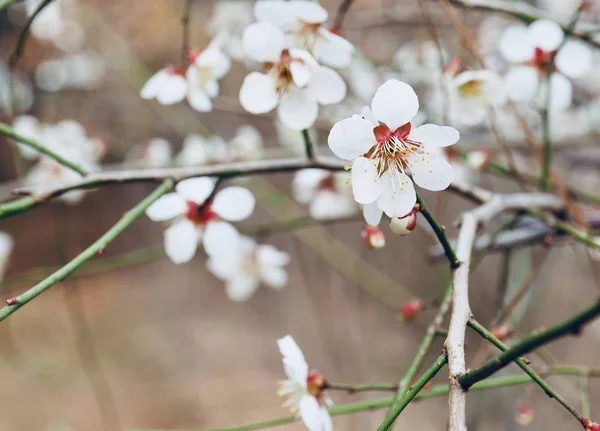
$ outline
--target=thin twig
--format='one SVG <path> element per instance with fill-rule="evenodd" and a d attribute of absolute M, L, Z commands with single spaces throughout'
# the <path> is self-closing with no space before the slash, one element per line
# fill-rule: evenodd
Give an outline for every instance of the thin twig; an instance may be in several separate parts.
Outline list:
<path fill-rule="evenodd" d="M 317 155 L 317 150 L 315 145 L 312 141 L 310 137 L 308 129 L 305 129 L 301 131 L 305 147 L 305 151 L 307 159 L 312 160 L 314 160 L 316 155 Z"/>
<path fill-rule="evenodd" d="M 24 49 L 29 33 L 30 28 L 33 22 L 36 18 L 53 0 L 43 0 L 31 15 L 26 22 L 24 26 L 19 35 L 18 41 L 16 46 L 9 60 L 9 69 L 12 70 L 16 65 L 23 53 Z"/>
<path fill-rule="evenodd" d="M 349 11 L 349 10 L 354 2 L 354 0 L 342 0 L 338 9 L 333 23 L 332 28 L 338 30 L 342 28 L 343 23 L 344 19 Z"/>
<path fill-rule="evenodd" d="M 421 197 L 417 194 L 417 202 L 420 207 L 420 211 L 423 215 L 433 230 L 443 248 L 452 269 L 456 268 L 461 264 L 453 249 L 445 232 L 445 227 L 439 224 L 424 202 Z"/>
<path fill-rule="evenodd" d="M 192 0 L 185 0 L 184 12 L 181 19 L 182 31 L 182 45 L 181 60 L 184 64 L 186 62 L 188 57 L 188 53 L 190 49 L 189 41 L 190 37 L 190 27 L 189 29 L 191 6 Z"/>

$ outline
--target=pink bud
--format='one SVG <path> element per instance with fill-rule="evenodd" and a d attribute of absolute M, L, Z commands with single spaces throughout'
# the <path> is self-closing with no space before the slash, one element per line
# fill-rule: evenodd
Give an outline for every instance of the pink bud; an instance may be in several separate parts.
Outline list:
<path fill-rule="evenodd" d="M 400 307 L 400 312 L 404 320 L 411 320 L 415 318 L 424 308 L 424 302 L 420 299 L 412 299 Z"/>
<path fill-rule="evenodd" d="M 397 218 L 392 218 L 390 221 L 390 227 L 393 232 L 398 235 L 407 235 L 411 233 L 415 228 L 417 224 L 417 212 L 414 208 L 411 212 L 403 217 Z"/>
<path fill-rule="evenodd" d="M 514 328 L 509 325 L 506 324 L 498 326 L 492 328 L 490 332 L 497 338 L 501 341 L 505 340 L 514 334 Z"/>
<path fill-rule="evenodd" d="M 379 228 L 375 226 L 365 225 L 361 232 L 361 236 L 367 245 L 368 246 L 373 249 L 382 249 L 385 245 L 385 238 L 382 232 Z"/>
<path fill-rule="evenodd" d="M 585 428 L 586 431 L 600 431 L 600 424 L 591 420 L 592 419 L 585 419 L 583 422 L 583 424 Z"/>
<path fill-rule="evenodd" d="M 17 304 L 18 300 L 14 297 L 11 298 L 9 298 L 5 301 L 8 306 Z"/>
<path fill-rule="evenodd" d="M 535 417 L 535 414 L 533 408 L 530 404 L 525 402 L 521 402 L 517 407 L 516 420 L 517 423 L 523 426 L 527 425 L 531 423 Z"/>

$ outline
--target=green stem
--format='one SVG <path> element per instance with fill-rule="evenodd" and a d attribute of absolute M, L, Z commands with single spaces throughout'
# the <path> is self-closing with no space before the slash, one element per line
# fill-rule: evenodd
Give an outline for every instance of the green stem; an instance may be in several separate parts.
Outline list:
<path fill-rule="evenodd" d="M 409 389 L 399 402 L 393 406 L 390 412 L 376 431 L 387 431 L 393 424 L 396 419 L 400 414 L 417 395 L 420 391 L 441 369 L 447 362 L 447 356 L 445 350 L 437 359 Z"/>
<path fill-rule="evenodd" d="M 0 12 L 9 7 L 13 4 L 16 3 L 17 0 L 1 0 L 0 3 Z"/>
<path fill-rule="evenodd" d="M 552 152 L 551 143 L 551 139 L 550 106 L 551 102 L 550 79 L 550 73 L 545 81 L 546 83 L 546 91 L 545 106 L 542 112 L 543 131 L 542 154 L 542 160 L 541 175 L 539 183 L 540 190 L 547 191 L 549 184 L 549 179 L 551 159 Z"/>
<path fill-rule="evenodd" d="M 84 263 L 95 256 L 100 252 L 135 221 L 138 217 L 139 218 L 150 205 L 167 192 L 174 186 L 173 180 L 165 180 L 158 188 L 128 212 L 110 229 L 101 237 L 89 247 L 67 264 L 28 290 L 14 298 L 7 299 L 7 305 L 0 309 L 0 321 L 1 321 L 60 281 L 64 279 L 79 268 Z"/>
<path fill-rule="evenodd" d="M 333 383 L 327 381 L 325 385 L 324 389 L 329 390 L 334 390 L 345 391 L 351 394 L 362 392 L 375 391 L 389 392 L 390 391 L 396 391 L 399 385 L 381 384 L 374 384 L 352 385 L 341 383 Z"/>
<path fill-rule="evenodd" d="M 489 371 L 490 364 L 495 367 L 500 364 L 505 360 L 500 359 L 503 355 L 509 358 L 517 364 L 533 381 L 539 385 L 550 398 L 554 398 L 560 404 L 580 422 L 584 420 L 583 416 L 574 408 L 560 395 L 551 387 L 529 366 L 518 357 L 543 343 L 531 342 L 532 337 L 536 337 L 535 335 L 524 340 L 511 348 L 507 346 L 498 339 L 474 319 L 470 318 L 467 324 L 484 338 L 490 341 L 504 353 L 498 357 L 493 359 L 479 368 L 465 374 L 459 378 L 460 383 L 467 389 L 476 382 L 487 377 L 497 370 L 496 369 L 488 373 L 484 373 L 477 371 L 483 369 Z M 576 317 L 566 322 L 572 322 L 563 326 L 563 331 L 560 335 L 580 329 L 583 322 Z M 562 325 L 558 325 L 545 332 L 537 336 L 538 337 Z M 523 345 L 528 345 L 528 349 L 518 348 Z M 600 306 L 596 304 L 599 309 L 595 311 L 600 313 Z M 585 312 L 580 314 L 581 317 Z M 514 355 L 515 352 L 519 354 Z"/>
<path fill-rule="evenodd" d="M 460 263 L 445 232 L 445 227 L 439 224 L 418 193 L 417 195 L 417 202 L 420 206 L 420 211 L 434 231 L 435 234 L 443 248 L 452 269 L 456 269 L 460 264 Z"/>
<path fill-rule="evenodd" d="M 301 132 L 304 140 L 305 148 L 306 155 L 309 160 L 314 160 L 316 155 L 315 147 L 310 137 L 308 129 L 303 129 Z"/>
<path fill-rule="evenodd" d="M 0 204 L 0 219 L 12 216 L 21 213 L 30 209 L 40 204 L 33 198 L 29 196 L 25 196 L 2 204 Z"/>
<path fill-rule="evenodd" d="M 590 411 L 589 390 L 589 379 L 587 375 L 581 375 L 579 378 L 580 383 L 581 397 L 581 414 L 585 417 L 590 417 L 591 413 Z"/>
<path fill-rule="evenodd" d="M 17 133 L 10 127 L 6 124 L 0 123 L 0 135 L 3 135 L 30 147 L 50 157 L 59 163 L 69 168 L 83 176 L 87 175 L 88 172 L 82 167 L 72 162 L 45 146 L 32 139 L 28 138 Z"/>
<path fill-rule="evenodd" d="M 526 209 L 525 213 L 541 220 L 550 226 L 580 242 L 596 250 L 600 250 L 600 242 L 596 241 L 595 237 L 590 235 L 576 226 L 558 219 L 554 216 L 534 209 Z"/>

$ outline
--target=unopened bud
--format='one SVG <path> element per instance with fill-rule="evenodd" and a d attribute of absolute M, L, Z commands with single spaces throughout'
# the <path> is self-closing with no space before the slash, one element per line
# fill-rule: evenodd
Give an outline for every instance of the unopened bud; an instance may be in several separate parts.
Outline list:
<path fill-rule="evenodd" d="M 490 332 L 497 338 L 501 341 L 505 340 L 513 335 L 515 331 L 513 327 L 509 325 L 505 324 L 498 326 L 492 328 Z"/>
<path fill-rule="evenodd" d="M 368 246 L 373 249 L 382 249 L 385 245 L 385 238 L 382 231 L 378 227 L 367 225 L 365 225 L 361 232 L 361 236 L 367 245 Z"/>
<path fill-rule="evenodd" d="M 398 235 L 407 235 L 411 233 L 415 228 L 417 224 L 417 211 L 413 208 L 410 213 L 403 217 L 397 218 L 395 217 L 390 220 L 390 227 L 393 232 Z"/>
<path fill-rule="evenodd" d="M 592 419 L 584 419 L 583 424 L 585 428 L 586 431 L 600 431 L 600 424 L 591 420 Z"/>
<path fill-rule="evenodd" d="M 469 167 L 474 170 L 479 171 L 484 169 L 491 161 L 494 155 L 493 150 L 489 148 L 484 148 L 482 149 L 474 150 L 468 153 L 466 160 Z"/>
<path fill-rule="evenodd" d="M 424 308 L 424 304 L 423 300 L 416 298 L 418 299 L 412 299 L 400 307 L 400 312 L 404 320 L 411 320 L 415 318 Z"/>
<path fill-rule="evenodd" d="M 525 402 L 521 402 L 517 407 L 516 420 L 517 423 L 523 426 L 527 425 L 531 423 L 535 417 L 535 413 L 531 405 Z"/>
<path fill-rule="evenodd" d="M 17 300 L 15 297 L 10 298 L 6 299 L 6 301 L 5 301 L 7 305 L 13 305 L 17 304 L 18 301 Z"/>
<path fill-rule="evenodd" d="M 464 70 L 464 64 L 461 57 L 457 56 L 454 56 L 446 65 L 443 71 L 451 76 L 455 76 L 457 75 Z"/>

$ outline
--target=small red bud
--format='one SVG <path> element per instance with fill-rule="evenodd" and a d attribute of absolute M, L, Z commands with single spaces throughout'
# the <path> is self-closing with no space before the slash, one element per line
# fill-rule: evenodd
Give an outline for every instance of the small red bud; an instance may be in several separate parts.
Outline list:
<path fill-rule="evenodd" d="M 13 305 L 17 304 L 18 301 L 17 300 L 15 297 L 10 298 L 6 299 L 6 301 L 5 301 L 7 305 Z"/>
<path fill-rule="evenodd" d="M 374 249 L 382 249 L 385 245 L 385 238 L 382 231 L 376 226 L 365 225 L 361 232 L 361 236 L 369 248 Z"/>
<path fill-rule="evenodd" d="M 523 426 L 530 424 L 535 418 L 535 413 L 532 406 L 528 403 L 522 401 L 517 407 L 516 417 L 515 419 L 517 423 Z"/>
<path fill-rule="evenodd" d="M 411 233 L 415 228 L 417 224 L 417 211 L 414 207 L 408 214 L 402 217 L 398 218 L 395 217 L 390 220 L 390 227 L 393 232 L 398 235 L 407 235 Z"/>
<path fill-rule="evenodd" d="M 600 424 L 591 420 L 592 419 L 584 419 L 584 421 L 582 423 L 585 428 L 586 431 L 600 431 Z"/>
<path fill-rule="evenodd" d="M 497 326 L 492 328 L 490 332 L 497 338 L 501 341 L 505 340 L 513 335 L 515 331 L 513 327 L 509 325 L 505 324 L 503 325 Z"/>
<path fill-rule="evenodd" d="M 420 299 L 416 298 L 417 299 L 412 299 L 400 307 L 400 312 L 404 320 L 410 321 L 416 317 L 424 308 L 424 301 Z"/>
<path fill-rule="evenodd" d="M 102 255 L 104 252 L 104 248 L 100 248 L 97 252 L 98 255 Z"/>

